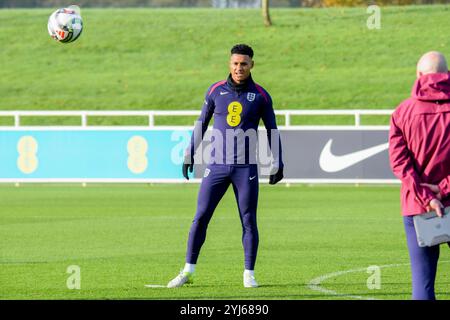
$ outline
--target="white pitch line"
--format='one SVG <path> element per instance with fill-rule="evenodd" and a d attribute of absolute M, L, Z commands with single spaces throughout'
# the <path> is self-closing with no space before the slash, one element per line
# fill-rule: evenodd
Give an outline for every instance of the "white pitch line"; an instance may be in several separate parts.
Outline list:
<path fill-rule="evenodd" d="M 165 288 L 168 286 L 162 285 L 148 284 L 149 285 L 145 285 L 145 287 L 150 288 Z"/>
<path fill-rule="evenodd" d="M 345 297 L 361 300 L 380 300 L 373 297 L 366 297 L 355 295 L 346 294 L 342 294 L 330 289 L 327 289 L 321 286 L 322 282 L 330 278 L 334 278 L 346 274 L 356 272 L 367 272 L 367 267 L 365 268 L 361 268 L 335 272 L 323 275 L 313 279 L 308 283 L 308 288 L 312 290 L 324 293 L 330 295 Z M 405 263 L 403 264 L 393 264 L 378 266 L 380 269 L 385 268 L 397 267 L 404 266 L 409 266 L 411 263 Z M 449 263 L 450 260 L 446 261 L 439 261 L 439 263 Z"/>

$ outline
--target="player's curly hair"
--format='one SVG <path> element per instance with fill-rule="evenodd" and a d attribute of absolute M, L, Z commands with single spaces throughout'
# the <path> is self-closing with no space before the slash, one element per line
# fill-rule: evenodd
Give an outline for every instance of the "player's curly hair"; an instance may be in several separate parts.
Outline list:
<path fill-rule="evenodd" d="M 233 46 L 231 50 L 231 54 L 238 54 L 247 55 L 251 58 L 253 58 L 254 53 L 252 48 L 249 46 L 245 44 L 237 44 Z"/>

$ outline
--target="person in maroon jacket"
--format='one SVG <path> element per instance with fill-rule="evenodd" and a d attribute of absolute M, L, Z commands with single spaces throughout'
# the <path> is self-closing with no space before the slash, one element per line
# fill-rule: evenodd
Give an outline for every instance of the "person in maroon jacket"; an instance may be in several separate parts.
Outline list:
<path fill-rule="evenodd" d="M 389 137 L 389 150 L 390 164 L 394 174 L 401 180 L 401 206 L 411 264 L 412 282 L 412 299 L 435 300 L 435 281 L 439 256 L 439 245 L 428 247 L 419 247 L 413 221 L 413 216 L 433 210 L 441 217 L 444 212 L 443 208 L 450 205 L 450 75 L 445 58 L 441 53 L 432 51 L 422 56 L 417 65 L 417 78 L 413 87 L 411 97 L 400 104 L 392 114 Z"/>

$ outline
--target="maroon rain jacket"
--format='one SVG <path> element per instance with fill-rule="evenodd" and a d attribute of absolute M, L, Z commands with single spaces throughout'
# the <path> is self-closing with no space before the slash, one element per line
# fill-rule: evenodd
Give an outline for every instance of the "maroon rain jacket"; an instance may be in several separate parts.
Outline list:
<path fill-rule="evenodd" d="M 450 206 L 450 72 L 448 73 L 426 74 L 417 79 L 413 87 L 411 97 L 400 104 L 392 114 L 389 137 L 389 150 L 390 164 L 395 176 L 401 180 L 401 204 L 403 216 L 415 215 L 426 211 L 426 207 L 432 199 L 437 197 L 429 188 L 420 185 L 420 183 L 438 184 L 443 198 L 441 202 L 446 206 Z"/>

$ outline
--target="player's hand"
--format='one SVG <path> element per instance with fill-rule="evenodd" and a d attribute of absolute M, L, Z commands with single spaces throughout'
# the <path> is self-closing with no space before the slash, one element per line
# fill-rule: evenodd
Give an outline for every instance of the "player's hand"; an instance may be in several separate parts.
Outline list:
<path fill-rule="evenodd" d="M 184 177 L 188 180 L 189 180 L 188 169 L 192 174 L 193 170 L 194 161 L 192 157 L 189 161 L 189 159 L 185 159 L 185 160 L 182 166 L 182 173 Z"/>
<path fill-rule="evenodd" d="M 423 186 L 427 187 L 435 194 L 437 199 L 440 200 L 442 200 L 442 196 L 440 192 L 440 189 L 438 185 L 423 183 L 421 183 L 421 186 Z"/>
<path fill-rule="evenodd" d="M 283 173 L 283 168 L 278 168 L 275 173 L 271 174 L 269 178 L 269 184 L 273 185 L 277 183 L 281 180 L 282 180 L 284 176 Z"/>
<path fill-rule="evenodd" d="M 435 198 L 430 201 L 428 206 L 426 208 L 427 212 L 434 210 L 439 217 L 443 217 L 444 209 L 444 207 L 440 200 L 439 200 Z"/>

